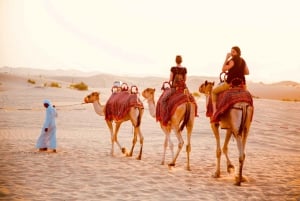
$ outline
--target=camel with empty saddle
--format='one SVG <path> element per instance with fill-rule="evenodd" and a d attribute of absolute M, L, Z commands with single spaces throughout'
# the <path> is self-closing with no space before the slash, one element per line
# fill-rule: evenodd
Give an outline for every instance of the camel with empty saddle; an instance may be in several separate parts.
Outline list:
<path fill-rule="evenodd" d="M 184 144 L 184 141 L 182 137 L 182 132 L 185 127 L 187 131 L 187 143 L 186 147 L 187 157 L 187 169 L 190 170 L 190 163 L 191 141 L 191 136 L 193 128 L 196 111 L 196 107 L 197 107 L 196 103 L 190 100 L 191 98 L 189 95 L 185 94 L 178 95 L 179 98 L 173 103 L 175 103 L 173 108 L 170 108 L 169 112 L 163 114 L 166 115 L 171 115 L 168 121 L 164 123 L 161 110 L 166 109 L 161 107 L 161 97 L 156 104 L 154 96 L 155 96 L 155 88 L 147 88 L 142 92 L 142 96 L 148 101 L 150 115 L 155 118 L 160 124 L 161 128 L 165 134 L 163 153 L 161 164 L 164 164 L 165 160 L 165 155 L 168 144 L 172 154 L 172 161 L 167 165 L 171 166 L 175 166 L 176 161 L 179 154 Z M 173 145 L 170 136 L 172 129 L 177 137 L 178 143 L 178 148 L 174 158 Z M 165 89 L 161 96 L 162 98 L 164 92 L 172 89 Z M 172 98 L 170 96 L 170 101 Z"/>
<path fill-rule="evenodd" d="M 204 93 L 206 96 L 206 107 L 207 109 L 206 116 L 211 118 L 211 128 L 215 136 L 216 140 L 216 154 L 217 160 L 216 167 L 216 171 L 213 176 L 216 178 L 220 177 L 220 167 L 221 153 L 222 151 L 226 157 L 227 161 L 227 170 L 230 174 L 230 172 L 234 171 L 234 167 L 231 162 L 228 155 L 228 144 L 232 134 L 236 140 L 239 153 L 239 170 L 238 174 L 236 178 L 236 185 L 240 185 L 243 179 L 242 174 L 243 167 L 245 159 L 245 148 L 250 127 L 252 120 L 254 110 L 253 106 L 253 102 L 251 94 L 246 90 L 240 87 L 234 87 L 218 95 L 217 112 L 213 116 L 212 111 L 211 95 L 214 84 L 215 83 L 206 81 L 200 85 L 199 90 L 200 93 Z M 221 152 L 220 135 L 219 131 L 219 127 L 226 129 L 226 134 L 223 147 Z"/>
<path fill-rule="evenodd" d="M 110 131 L 111 137 L 111 155 L 115 154 L 114 153 L 114 144 L 116 143 L 122 152 L 128 156 L 132 156 L 133 151 L 138 138 L 139 136 L 140 146 L 140 150 L 137 159 L 140 160 L 142 156 L 143 143 L 144 139 L 140 129 L 141 121 L 144 109 L 143 105 L 138 96 L 136 87 L 132 87 L 131 91 L 127 91 L 113 92 L 107 102 L 105 106 L 100 103 L 100 92 L 93 92 L 85 97 L 84 100 L 85 103 L 92 103 L 94 107 L 96 113 L 101 116 L 105 116 L 105 120 Z M 125 147 L 122 148 L 118 140 L 118 134 L 121 124 L 126 121 L 130 121 L 133 127 L 133 137 L 131 150 L 128 154 Z M 115 126 L 112 125 L 115 124 Z"/>

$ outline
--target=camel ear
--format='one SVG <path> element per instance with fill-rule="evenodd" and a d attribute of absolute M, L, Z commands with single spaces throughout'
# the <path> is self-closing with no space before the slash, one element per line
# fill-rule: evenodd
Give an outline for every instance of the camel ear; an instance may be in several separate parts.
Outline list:
<path fill-rule="evenodd" d="M 215 82 L 214 83 L 213 81 L 212 86 L 214 86 Z"/>
<path fill-rule="evenodd" d="M 153 88 L 154 93 L 155 92 L 155 88 Z"/>
<path fill-rule="evenodd" d="M 205 87 L 207 84 L 207 80 L 205 80 Z"/>

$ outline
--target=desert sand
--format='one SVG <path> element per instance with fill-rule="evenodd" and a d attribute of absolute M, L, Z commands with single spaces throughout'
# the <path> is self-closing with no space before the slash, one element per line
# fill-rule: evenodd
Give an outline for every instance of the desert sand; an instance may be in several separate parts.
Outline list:
<path fill-rule="evenodd" d="M 125 157 L 116 146 L 114 156 L 110 155 L 111 144 L 110 135 L 103 116 L 99 116 L 95 113 L 91 104 L 82 104 L 84 97 L 93 91 L 100 91 L 102 105 L 109 98 L 112 80 L 119 79 L 130 84 L 136 84 L 141 91 L 147 87 L 155 87 L 159 98 L 161 78 L 146 78 L 114 77 L 109 75 L 80 77 L 76 76 L 68 77 L 50 76 L 18 75 L 10 73 L 0 73 L 0 200 L 122 200 L 126 201 L 139 200 L 255 200 L 300 200 L 300 102 L 290 101 L 282 101 L 282 93 L 290 100 L 299 98 L 299 86 L 287 86 L 283 84 L 275 89 L 270 86 L 264 92 L 261 84 L 252 84 L 249 90 L 254 93 L 261 93 L 254 101 L 255 112 L 246 148 L 246 157 L 243 173 L 246 179 L 240 187 L 234 185 L 234 174 L 226 173 L 226 159 L 222 156 L 221 162 L 221 178 L 216 179 L 211 176 L 215 170 L 215 140 L 209 124 L 209 120 L 205 116 L 205 99 L 203 95 L 197 98 L 199 116 L 195 120 L 192 137 L 191 166 L 191 171 L 186 170 L 186 158 L 185 147 L 181 151 L 175 167 L 170 168 L 166 165 L 160 165 L 162 155 L 164 135 L 159 125 L 149 114 L 148 105 L 144 102 L 145 110 L 142 120 L 141 129 L 145 139 L 142 160 L 136 160 L 140 144 L 136 145 L 133 157 Z M 56 106 L 58 114 L 57 121 L 57 153 L 39 152 L 34 148 L 44 120 L 45 112 L 42 103 L 45 98 L 50 99 Z M 127 122 L 121 125 L 118 141 L 129 150 L 132 140 L 132 126 Z M 237 170 L 238 164 L 238 153 L 235 140 L 231 138 L 229 148 L 230 157 Z M 68 88 L 69 83 L 83 81 L 89 85 L 88 91 L 80 91 Z M 193 77 L 189 80 L 188 85 L 191 91 L 195 91 L 205 78 L 200 79 Z M 62 88 L 44 87 L 43 83 L 52 81 L 59 82 Z M 31 84 L 26 81 L 30 78 L 36 80 L 37 84 Z M 165 160 L 171 161 L 169 149 Z M 177 141 L 173 135 L 173 142 L 177 148 Z M 225 138 L 222 134 L 222 143 Z"/>

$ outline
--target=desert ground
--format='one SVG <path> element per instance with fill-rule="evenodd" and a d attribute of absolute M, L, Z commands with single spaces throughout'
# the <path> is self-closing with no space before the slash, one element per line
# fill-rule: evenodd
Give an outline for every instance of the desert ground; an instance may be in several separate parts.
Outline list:
<path fill-rule="evenodd" d="M 234 174 L 226 173 L 226 161 L 223 155 L 221 161 L 221 177 L 216 179 L 211 176 L 215 170 L 216 156 L 216 149 L 215 139 L 205 114 L 205 98 L 202 94 L 197 99 L 199 117 L 195 119 L 192 136 L 191 171 L 186 170 L 186 153 L 183 147 L 175 167 L 160 164 L 163 148 L 164 134 L 159 125 L 150 115 L 146 101 L 144 102 L 145 110 L 142 120 L 141 128 L 144 138 L 144 144 L 142 160 L 135 160 L 141 144 L 137 143 L 132 157 L 125 157 L 115 145 L 115 156 L 110 155 L 111 147 L 110 134 L 103 116 L 97 115 L 91 104 L 83 104 L 83 98 L 93 91 L 101 91 L 100 103 L 105 104 L 111 94 L 111 83 L 117 79 L 132 85 L 137 85 L 140 92 L 147 87 L 156 88 L 156 99 L 160 94 L 160 88 L 163 78 L 155 77 L 144 78 L 107 75 L 75 76 L 39 75 L 32 73 L 18 73 L 10 71 L 0 73 L 0 200 L 121 200 L 125 201 L 140 200 L 220 200 L 281 200 L 300 201 L 300 102 L 295 100 L 300 100 L 300 88 L 298 83 L 286 82 L 269 85 L 261 83 L 249 83 L 248 89 L 253 94 L 255 111 L 246 147 L 246 157 L 243 173 L 246 180 L 240 187 L 234 185 Z M 44 99 L 50 99 L 57 109 L 58 115 L 56 120 L 57 126 L 57 153 L 45 152 L 39 152 L 35 147 L 45 116 L 45 111 L 42 104 Z M 124 122 L 121 127 L 118 137 L 122 146 L 130 149 L 132 141 L 132 125 L 128 122 Z M 229 146 L 229 155 L 237 170 L 238 164 L 238 153 L 235 139 L 231 139 Z M 196 92 L 203 81 L 210 78 L 191 76 L 188 81 L 188 86 L 192 92 Z M 69 88 L 70 84 L 82 81 L 88 85 L 90 89 L 83 91 Z M 61 87 L 50 87 L 44 83 L 58 82 Z M 166 161 L 171 161 L 170 150 L 167 150 Z M 172 139 L 177 149 L 177 140 L 173 134 Z M 28 83 L 28 79 L 36 80 L 35 84 Z M 226 132 L 222 130 L 222 143 Z M 186 136 L 184 130 L 183 134 L 184 140 Z"/>

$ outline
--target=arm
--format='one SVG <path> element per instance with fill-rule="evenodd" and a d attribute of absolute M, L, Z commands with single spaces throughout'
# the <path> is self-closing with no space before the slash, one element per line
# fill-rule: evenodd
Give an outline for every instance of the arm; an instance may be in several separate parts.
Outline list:
<path fill-rule="evenodd" d="M 247 65 L 245 65 L 244 71 L 244 75 L 249 75 L 249 70 Z"/>
<path fill-rule="evenodd" d="M 173 72 L 170 72 L 170 75 L 169 82 L 173 81 Z"/>
<path fill-rule="evenodd" d="M 231 59 L 228 63 L 228 59 L 231 57 L 231 53 L 227 53 L 224 63 L 222 68 L 222 72 L 225 72 L 232 68 L 234 65 L 233 59 L 232 61 Z"/>
<path fill-rule="evenodd" d="M 46 110 L 46 115 L 43 127 L 44 127 L 44 131 L 47 132 L 48 132 L 48 128 L 50 127 L 51 119 L 51 112 L 48 107 Z"/>
<path fill-rule="evenodd" d="M 222 70 L 222 72 L 225 72 L 232 68 L 234 65 L 233 59 L 232 61 L 231 59 L 228 63 L 227 65 L 227 61 L 225 62 L 224 63 Z"/>

